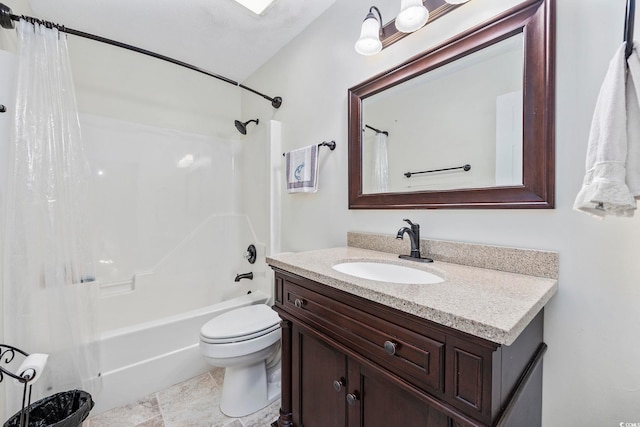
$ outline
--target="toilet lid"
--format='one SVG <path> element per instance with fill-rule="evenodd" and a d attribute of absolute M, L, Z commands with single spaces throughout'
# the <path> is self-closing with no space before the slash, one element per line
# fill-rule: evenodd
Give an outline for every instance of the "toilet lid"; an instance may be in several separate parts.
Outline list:
<path fill-rule="evenodd" d="M 278 314 L 265 304 L 258 304 L 235 309 L 217 316 L 202 326 L 200 333 L 201 337 L 207 340 L 229 340 L 237 338 L 247 338 L 262 335 L 278 328 L 280 321 Z"/>

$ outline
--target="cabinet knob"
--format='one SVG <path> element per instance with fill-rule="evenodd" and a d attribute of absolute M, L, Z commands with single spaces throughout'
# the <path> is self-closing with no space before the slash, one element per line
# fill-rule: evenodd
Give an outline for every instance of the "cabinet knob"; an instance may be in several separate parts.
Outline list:
<path fill-rule="evenodd" d="M 338 392 L 342 391 L 343 387 L 345 386 L 345 382 L 344 378 L 339 379 L 341 380 L 335 380 L 333 383 L 333 387 L 336 392 Z"/>
<path fill-rule="evenodd" d="M 396 350 L 397 344 L 391 341 L 385 341 L 384 345 L 384 349 L 386 353 L 390 355 L 394 355 L 396 352 Z"/>
<path fill-rule="evenodd" d="M 355 393 L 351 393 L 347 394 L 346 399 L 348 404 L 351 406 L 355 405 L 359 399 L 357 392 L 353 392 Z"/>
<path fill-rule="evenodd" d="M 295 307 L 300 308 L 302 308 L 303 307 L 305 303 L 304 300 L 297 298 L 299 299 L 295 299 L 294 303 Z"/>

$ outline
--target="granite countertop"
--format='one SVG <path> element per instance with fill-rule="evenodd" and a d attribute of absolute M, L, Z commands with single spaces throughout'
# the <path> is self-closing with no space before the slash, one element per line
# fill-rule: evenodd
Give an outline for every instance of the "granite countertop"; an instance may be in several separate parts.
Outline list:
<path fill-rule="evenodd" d="M 428 264 L 399 259 L 395 254 L 351 247 L 340 247 L 295 253 L 283 253 L 267 257 L 267 264 L 326 285 L 434 322 L 499 344 L 510 345 L 557 291 L 557 280 L 437 261 Z M 347 261 L 385 262 L 424 270 L 442 277 L 445 281 L 435 284 L 406 284 L 390 283 L 364 279 L 338 272 L 331 266 Z"/>

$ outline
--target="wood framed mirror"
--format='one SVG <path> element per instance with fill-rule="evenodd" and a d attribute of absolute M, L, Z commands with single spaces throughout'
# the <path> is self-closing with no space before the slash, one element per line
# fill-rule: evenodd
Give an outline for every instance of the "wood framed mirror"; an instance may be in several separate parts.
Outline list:
<path fill-rule="evenodd" d="M 514 8 L 348 90 L 349 155 L 349 209 L 485 208 L 553 208 L 555 177 L 555 26 L 553 0 L 526 0 Z M 380 133 L 386 133 L 386 140 L 381 143 Z M 495 86 L 493 93 L 484 89 Z M 479 88 L 488 93 L 481 96 Z"/>

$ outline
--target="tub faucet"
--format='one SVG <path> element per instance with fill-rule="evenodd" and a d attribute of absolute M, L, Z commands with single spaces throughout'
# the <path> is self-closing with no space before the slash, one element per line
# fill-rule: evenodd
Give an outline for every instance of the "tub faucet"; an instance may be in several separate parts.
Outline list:
<path fill-rule="evenodd" d="M 408 218 L 403 220 L 408 223 L 411 227 L 403 227 L 399 229 L 397 235 L 397 239 L 402 239 L 405 233 L 409 234 L 411 246 L 411 251 L 410 255 L 401 255 L 398 257 L 405 259 L 413 260 L 423 262 L 432 262 L 433 260 L 429 258 L 425 258 L 421 257 L 420 250 L 420 228 L 419 224 L 414 224 Z"/>
<path fill-rule="evenodd" d="M 234 280 L 235 282 L 239 282 L 242 279 L 248 279 L 252 280 L 253 278 L 253 272 L 248 272 L 250 273 L 237 274 Z"/>

